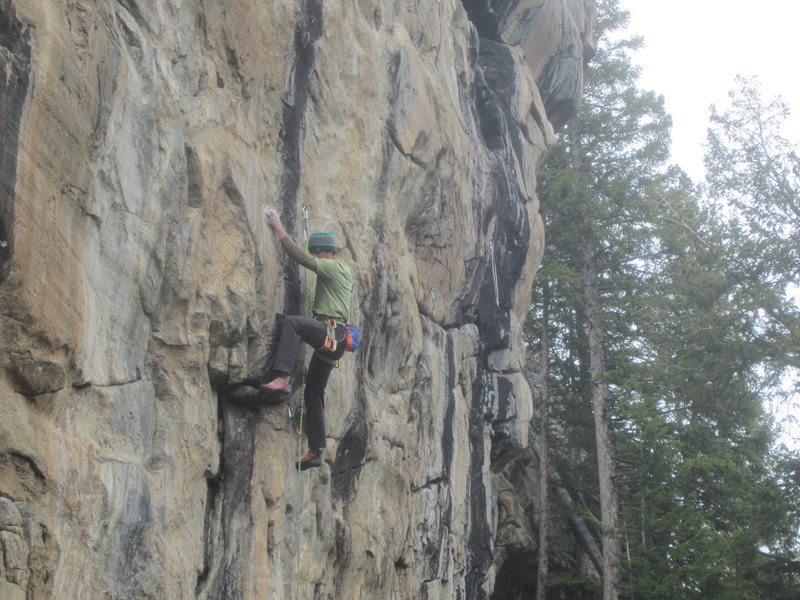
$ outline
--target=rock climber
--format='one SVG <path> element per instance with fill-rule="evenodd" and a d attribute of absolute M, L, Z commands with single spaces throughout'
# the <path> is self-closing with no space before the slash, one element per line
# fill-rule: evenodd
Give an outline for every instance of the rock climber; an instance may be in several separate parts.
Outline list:
<path fill-rule="evenodd" d="M 276 211 L 269 208 L 265 210 L 266 219 L 287 255 L 300 265 L 316 273 L 316 281 L 312 317 L 291 315 L 284 318 L 273 364 L 274 379 L 259 388 L 268 394 L 288 396 L 292 392 L 291 375 L 301 339 L 314 349 L 306 374 L 304 391 L 308 444 L 308 452 L 297 464 L 301 470 L 321 466 L 322 452 L 326 446 L 324 414 L 324 392 L 332 370 L 345 351 L 344 340 L 352 288 L 352 275 L 348 266 L 337 257 L 337 246 L 333 235 L 327 232 L 313 232 L 308 241 L 308 252 L 298 245 L 286 232 Z"/>

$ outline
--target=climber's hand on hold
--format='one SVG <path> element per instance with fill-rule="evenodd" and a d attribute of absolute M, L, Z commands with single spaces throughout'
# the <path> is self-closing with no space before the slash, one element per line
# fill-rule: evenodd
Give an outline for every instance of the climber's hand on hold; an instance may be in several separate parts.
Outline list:
<path fill-rule="evenodd" d="M 287 235 L 278 214 L 274 209 L 270 208 L 266 208 L 264 211 L 265 216 L 270 226 L 276 234 L 279 239 Z"/>

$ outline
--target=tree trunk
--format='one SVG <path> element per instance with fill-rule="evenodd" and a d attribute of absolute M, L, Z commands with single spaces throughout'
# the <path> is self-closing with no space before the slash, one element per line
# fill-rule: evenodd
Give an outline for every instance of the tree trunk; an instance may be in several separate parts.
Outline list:
<path fill-rule="evenodd" d="M 619 541 L 617 537 L 618 503 L 609 416 L 609 389 L 603 378 L 605 373 L 604 354 L 602 346 L 602 330 L 599 313 L 599 298 L 594 243 L 585 226 L 582 236 L 582 247 L 584 290 L 587 315 L 590 368 L 592 385 L 592 400 L 594 416 L 600 497 L 601 518 L 603 526 L 602 544 L 603 554 L 603 600 L 616 600 L 619 574 L 618 562 L 619 558 Z"/>
<path fill-rule="evenodd" d="M 542 335 L 541 366 L 541 398 L 540 421 L 539 458 L 539 543 L 537 561 L 537 579 L 535 600 L 546 600 L 546 582 L 548 570 L 549 522 L 550 514 L 548 494 L 549 468 L 549 444 L 548 427 L 550 398 L 549 383 L 549 287 L 545 281 L 543 290 Z"/>
<path fill-rule="evenodd" d="M 583 548 L 598 573 L 603 573 L 603 558 L 602 553 L 584 520 L 579 514 L 579 508 L 567 489 L 563 486 L 561 478 L 556 471 L 552 471 L 551 476 L 551 482 L 553 483 L 556 493 L 570 510 L 569 521 Z"/>

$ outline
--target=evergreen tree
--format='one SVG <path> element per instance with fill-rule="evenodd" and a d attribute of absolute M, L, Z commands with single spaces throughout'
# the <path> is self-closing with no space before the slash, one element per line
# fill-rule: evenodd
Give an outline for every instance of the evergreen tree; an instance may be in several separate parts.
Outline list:
<path fill-rule="evenodd" d="M 559 298 L 554 307 L 553 395 L 560 398 L 570 414 L 566 436 L 570 447 L 587 449 L 586 437 L 593 438 L 596 451 L 585 457 L 570 456 L 571 463 L 585 462 L 592 471 L 570 469 L 573 487 L 586 490 L 588 481 L 600 482 L 591 487 L 598 491 L 587 498 L 587 508 L 600 514 L 599 536 L 603 539 L 603 598 L 617 598 L 619 541 L 617 491 L 612 430 L 613 408 L 605 370 L 617 341 L 625 336 L 614 329 L 625 325 L 614 313 L 617 297 L 624 293 L 631 269 L 619 259 L 639 250 L 644 238 L 635 231 L 641 221 L 629 196 L 644 188 L 667 157 L 669 119 L 663 110 L 663 101 L 651 93 L 644 93 L 635 88 L 637 73 L 626 53 L 641 44 L 641 40 L 610 40 L 610 34 L 627 24 L 627 14 L 619 12 L 616 1 L 601 2 L 599 29 L 601 43 L 593 63 L 587 67 L 584 107 L 568 126 L 567 132 L 549 160 L 550 168 L 543 174 L 542 199 L 550 244 L 547 253 L 553 255 L 557 267 L 546 266 L 539 280 L 556 287 L 552 295 Z M 594 415 L 578 425 L 574 415 Z M 585 438 L 576 445 L 576 435 Z M 548 269 L 558 275 L 551 279 Z"/>
<path fill-rule="evenodd" d="M 786 367 L 800 368 L 800 315 L 796 301 L 792 301 L 789 294 L 797 291 L 800 280 L 800 160 L 797 147 L 780 134 L 789 113 L 787 107 L 779 98 L 764 102 L 756 81 L 737 77 L 738 88 L 730 93 L 732 108 L 722 113 L 712 106 L 706 158 L 708 195 L 718 208 L 727 212 L 730 231 L 727 246 L 731 269 L 737 270 L 742 281 L 747 283 L 750 301 L 761 311 L 760 324 L 777 351 L 770 365 L 777 373 Z"/>
<path fill-rule="evenodd" d="M 717 201 L 705 203 L 683 172 L 666 166 L 670 122 L 661 99 L 636 87 L 637 72 L 628 58 L 640 41 L 612 38 L 628 21 L 615 0 L 600 2 L 598 55 L 587 68 L 585 106 L 568 126 L 541 173 L 539 193 L 548 236 L 544 261 L 535 286 L 529 333 L 532 350 L 550 349 L 548 376 L 553 471 L 563 474 L 572 496 L 581 500 L 587 517 L 598 516 L 596 534 L 620 543 L 621 576 L 604 572 L 605 583 L 616 581 L 616 592 L 605 586 L 604 597 L 683 599 L 798 597 L 798 482 L 800 463 L 796 455 L 774 451 L 775 428 L 763 409 L 763 397 L 774 392 L 788 366 L 797 366 L 797 311 L 785 293 L 797 276 L 796 204 L 797 158 L 789 144 L 779 145 L 767 126 L 763 142 L 744 149 L 746 123 L 770 123 L 763 110 L 761 120 L 734 112 L 715 114 L 717 133 L 709 145 L 716 164 L 708 188 Z M 570 581 L 554 561 L 549 579 L 552 591 L 581 588 L 581 597 L 600 597 L 576 566 Z M 600 497 L 607 491 L 620 495 L 619 520 L 604 511 Z M 749 204 L 742 181 L 759 182 L 760 198 Z M 784 207 L 779 217 L 769 208 L 778 198 Z M 545 332 L 539 335 L 536 325 L 546 309 Z M 737 108 L 759 106 L 753 94 L 743 94 L 751 100 Z M 564 545 L 554 536 L 550 545 L 556 551 Z"/>
<path fill-rule="evenodd" d="M 614 374 L 627 434 L 618 438 L 632 466 L 625 492 L 629 542 L 632 559 L 628 578 L 635 595 L 651 598 L 789 598 L 798 592 L 797 583 L 785 574 L 794 557 L 784 552 L 797 536 L 796 507 L 780 481 L 773 451 L 774 429 L 760 401 L 771 383 L 761 366 L 768 355 L 757 318 L 747 304 L 742 304 L 741 283 L 726 261 L 727 225 L 715 212 L 690 201 L 689 190 L 676 187 L 669 192 L 658 191 L 665 212 L 658 230 L 662 251 L 643 274 L 645 283 L 636 297 L 637 357 Z M 786 595 L 774 595 L 782 588 Z"/>
<path fill-rule="evenodd" d="M 540 372 L 540 396 L 541 400 L 539 414 L 540 419 L 538 453 L 539 460 L 538 535 L 539 544 L 537 554 L 536 600 L 546 600 L 546 589 L 549 564 L 548 555 L 549 551 L 550 523 L 549 481 L 550 477 L 549 454 L 549 408 L 551 403 L 549 389 L 549 300 L 550 296 L 546 281 L 542 287 L 542 292 Z"/>

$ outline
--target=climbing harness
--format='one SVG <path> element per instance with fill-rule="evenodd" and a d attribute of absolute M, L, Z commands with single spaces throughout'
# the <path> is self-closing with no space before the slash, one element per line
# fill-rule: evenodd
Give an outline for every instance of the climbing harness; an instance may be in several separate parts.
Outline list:
<path fill-rule="evenodd" d="M 333 365 L 338 368 L 340 361 L 325 356 L 322 352 L 328 352 L 332 353 L 336 352 L 339 343 L 336 338 L 336 334 L 337 326 L 340 326 L 335 319 L 325 317 L 324 322 L 326 329 L 326 337 L 323 345 L 315 351 L 317 356 L 323 361 Z M 362 334 L 361 330 L 357 327 L 353 325 L 344 325 L 345 334 L 343 341 L 345 352 L 354 352 L 359 348 Z"/>
<path fill-rule="evenodd" d="M 322 346 L 314 350 L 314 353 L 318 359 L 337 368 L 339 367 L 339 360 L 328 357 L 323 353 L 328 352 L 332 353 L 336 351 L 338 344 L 336 337 L 337 322 L 334 318 L 326 317 L 315 317 L 319 320 L 322 320 L 326 327 L 326 336 Z"/>

